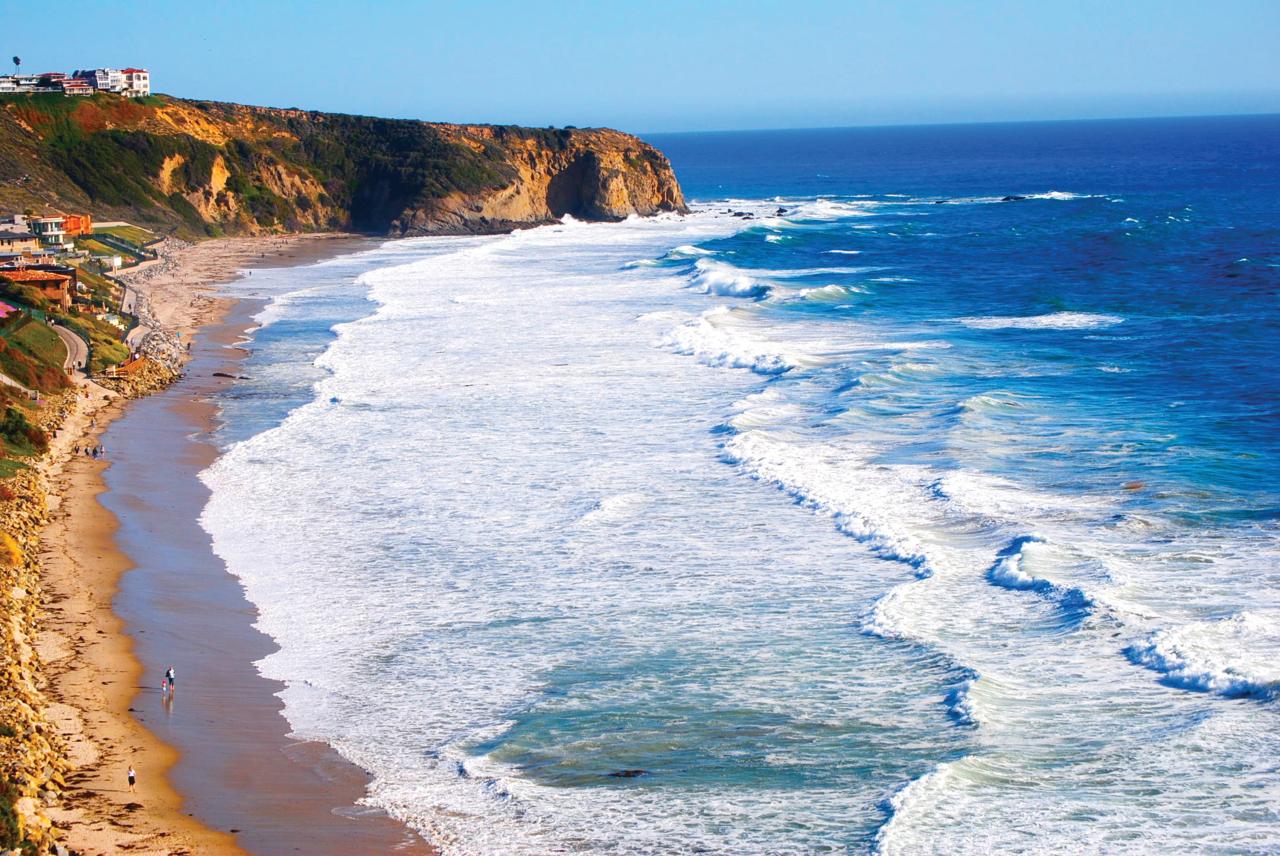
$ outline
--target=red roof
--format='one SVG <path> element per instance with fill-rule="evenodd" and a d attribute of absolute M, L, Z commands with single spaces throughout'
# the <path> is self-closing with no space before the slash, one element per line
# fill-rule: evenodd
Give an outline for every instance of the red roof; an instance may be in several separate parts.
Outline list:
<path fill-rule="evenodd" d="M 122 70 L 122 73 L 128 74 L 139 73 L 148 73 L 146 69 L 132 68 L 127 68 Z"/>
<path fill-rule="evenodd" d="M 70 276 L 46 271 L 32 270 L 5 269 L 0 271 L 0 278 L 4 278 L 16 283 L 41 281 L 50 282 L 70 282 Z"/>

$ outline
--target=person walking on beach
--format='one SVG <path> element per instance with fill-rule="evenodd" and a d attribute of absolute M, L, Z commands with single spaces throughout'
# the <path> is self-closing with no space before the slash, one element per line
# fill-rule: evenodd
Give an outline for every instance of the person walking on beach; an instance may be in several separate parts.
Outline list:
<path fill-rule="evenodd" d="M 173 666 L 170 666 L 165 673 L 165 677 L 170 693 L 174 692 L 175 686 L 175 671 Z"/>
<path fill-rule="evenodd" d="M 136 785 L 136 772 L 131 763 L 130 765 L 127 773 L 129 792 L 134 794 Z"/>

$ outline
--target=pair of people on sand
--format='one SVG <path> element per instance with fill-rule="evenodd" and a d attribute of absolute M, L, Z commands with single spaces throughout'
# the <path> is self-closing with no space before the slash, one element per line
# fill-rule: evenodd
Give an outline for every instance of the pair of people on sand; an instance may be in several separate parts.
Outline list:
<path fill-rule="evenodd" d="M 172 665 L 166 671 L 162 680 L 162 693 L 173 693 L 175 685 L 175 671 Z"/>

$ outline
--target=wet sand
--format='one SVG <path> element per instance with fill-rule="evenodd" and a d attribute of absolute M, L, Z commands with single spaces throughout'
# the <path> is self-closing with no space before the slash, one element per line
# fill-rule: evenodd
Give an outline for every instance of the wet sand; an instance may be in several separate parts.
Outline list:
<path fill-rule="evenodd" d="M 213 376 L 214 371 L 235 374 L 244 351 L 235 347 L 260 303 L 214 299 L 205 291 L 199 313 L 166 305 L 171 320 L 197 331 L 185 377 L 163 392 L 98 413 L 96 434 L 107 449 L 107 462 L 68 458 L 55 488 L 64 511 L 46 531 L 49 556 L 61 558 L 50 574 L 51 628 L 46 648 L 58 657 L 50 669 L 61 729 L 72 736 L 77 762 L 74 802 L 60 817 L 68 845 L 83 852 L 186 853 L 428 853 L 432 851 L 417 835 L 384 814 L 356 806 L 368 777 L 323 744 L 292 740 L 276 694 L 283 686 L 258 675 L 253 663 L 275 649 L 271 640 L 252 628 L 256 612 L 216 555 L 197 520 L 208 494 L 197 474 L 217 457 L 209 436 L 218 414 L 208 397 L 233 380 Z M 349 242 L 319 242 L 259 261 L 293 265 L 361 248 Z M 237 251 L 218 272 L 224 280 L 253 257 L 252 248 L 235 245 Z M 177 689 L 170 703 L 161 698 L 160 679 L 168 665 L 177 667 Z M 138 794 L 128 794 L 122 773 L 132 761 L 139 771 Z"/>
<path fill-rule="evenodd" d="M 81 438 L 98 436 L 100 429 L 89 429 L 91 417 L 101 426 L 120 411 L 119 403 L 103 404 L 101 388 L 94 388 L 94 400 L 85 402 L 60 433 L 59 456 L 49 469 L 51 519 L 42 536 L 42 582 L 46 603 L 38 645 L 49 684 L 47 695 L 53 700 L 44 712 L 64 737 L 73 767 L 64 799 L 50 813 L 65 842 L 77 853 L 241 853 L 232 836 L 215 831 L 185 814 L 182 796 L 170 786 L 164 772 L 176 761 L 177 753 L 150 733 L 128 713 L 142 673 L 120 619 L 111 609 L 111 598 L 120 576 L 131 564 L 113 542 L 118 522 L 97 502 L 105 462 L 67 452 Z M 124 776 L 130 764 L 138 770 L 138 788 L 132 794 Z"/>
<path fill-rule="evenodd" d="M 133 700 L 137 718 L 156 736 L 180 752 L 170 779 L 196 816 L 214 828 L 235 833 L 240 844 L 252 854 L 425 852 L 406 828 L 379 813 L 359 810 L 354 804 L 364 792 L 368 777 L 322 744 L 290 740 L 277 693 L 283 685 L 262 678 L 252 664 L 275 650 L 274 643 L 251 626 L 256 614 L 239 585 L 212 552 L 208 535 L 197 523 L 209 493 L 197 475 L 217 457 L 208 437 L 217 409 L 207 398 L 232 380 L 212 376 L 214 372 L 236 373 L 241 351 L 226 348 L 237 342 L 258 304 L 242 300 L 224 322 L 204 329 L 196 341 L 185 378 L 166 390 L 133 404 L 106 432 L 104 441 L 115 463 L 106 471 L 103 505 L 121 521 L 115 540 L 134 565 L 123 577 L 114 608 L 134 638 L 134 651 L 148 679 Z M 171 702 L 162 701 L 160 678 L 168 665 L 176 665 L 176 689 Z"/>

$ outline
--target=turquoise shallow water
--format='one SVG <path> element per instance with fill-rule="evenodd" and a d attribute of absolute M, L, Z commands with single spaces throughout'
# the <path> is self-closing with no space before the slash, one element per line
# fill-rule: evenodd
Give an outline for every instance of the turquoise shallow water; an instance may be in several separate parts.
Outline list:
<path fill-rule="evenodd" d="M 1280 119 L 1263 118 L 694 135 L 658 138 L 696 203 L 693 216 L 593 225 L 571 223 L 493 239 L 411 239 L 319 266 L 255 276 L 254 288 L 274 296 L 241 383 L 224 400 L 226 454 L 205 476 L 214 494 L 202 521 L 282 649 L 260 668 L 287 683 L 286 712 L 299 734 L 325 739 L 376 776 L 369 798 L 458 852 L 1260 852 L 1278 847 L 1280 602 L 1277 598 L 1277 318 Z"/>

